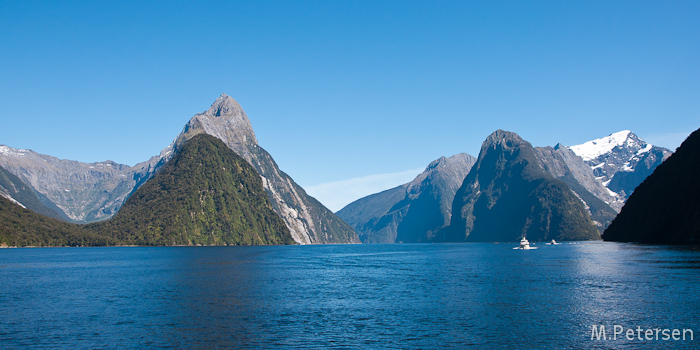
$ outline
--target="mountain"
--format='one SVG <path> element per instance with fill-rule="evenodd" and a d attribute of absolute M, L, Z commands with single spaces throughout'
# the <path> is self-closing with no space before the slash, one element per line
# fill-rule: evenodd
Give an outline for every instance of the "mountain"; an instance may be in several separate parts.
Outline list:
<path fill-rule="evenodd" d="M 4 196 L 0 196 L 0 247 L 5 246 L 100 246 L 116 244 L 113 239 L 87 230 L 79 225 L 69 223 L 38 214 L 19 205 Z"/>
<path fill-rule="evenodd" d="M 272 209 L 260 177 L 250 164 L 230 149 L 220 139 L 202 134 L 193 137 L 179 147 L 174 157 L 130 197 L 115 216 L 108 221 L 91 224 L 85 227 L 94 232 L 113 237 L 123 244 L 148 245 L 247 245 L 294 244 L 293 240 L 285 224 Z"/>
<path fill-rule="evenodd" d="M 362 243 L 395 243 L 397 234 L 396 230 L 405 212 L 398 210 L 392 210 L 392 208 L 406 197 L 406 189 L 409 184 L 405 184 L 374 194 L 359 199 L 349 204 L 335 214 L 353 227 L 357 233 Z"/>
<path fill-rule="evenodd" d="M 2 145 L 0 149 L 0 166 L 15 176 L 38 196 L 42 204 L 58 212 L 57 217 L 67 221 L 85 223 L 108 219 L 117 212 L 130 193 L 151 176 L 156 169 L 165 162 L 165 153 L 132 167 L 108 161 L 95 163 L 84 163 L 56 158 L 29 150 L 17 149 Z M 37 208 L 28 202 L 15 198 L 23 205 L 31 209 Z"/>
<path fill-rule="evenodd" d="M 432 240 L 436 233 L 450 222 L 452 201 L 457 190 L 474 163 L 476 159 L 468 154 L 462 153 L 447 158 L 443 157 L 430 163 L 425 170 L 409 183 L 358 200 L 348 205 L 336 213 L 341 218 L 354 227 L 363 243 L 427 242 Z"/>
<path fill-rule="evenodd" d="M 618 211 L 630 195 L 641 182 L 654 171 L 654 169 L 673 153 L 668 149 L 651 145 L 647 143 L 629 130 L 624 130 L 599 139 L 593 140 L 582 144 L 569 147 L 573 152 L 584 160 L 593 170 L 596 178 L 618 199 L 610 205 Z"/>
<path fill-rule="evenodd" d="M 437 239 L 447 241 L 473 241 L 477 242 L 516 241 L 525 236 L 532 241 L 561 240 L 584 240 L 599 239 L 600 235 L 585 209 L 584 205 L 565 182 L 550 175 L 539 164 L 538 151 L 515 133 L 499 130 L 489 136 L 483 144 L 478 158 L 455 195 L 450 226 L 441 232 Z"/>
<path fill-rule="evenodd" d="M 52 203 L 45 205 L 31 187 L 26 185 L 15 175 L 0 167 L 0 195 L 6 198 L 12 202 L 26 209 L 29 209 L 42 215 L 67 221 L 69 220 L 61 210 L 55 206 L 49 207 Z"/>
<path fill-rule="evenodd" d="M 619 214 L 608 228 L 603 235 L 604 240 L 613 241 L 665 244 L 700 244 L 700 176 L 700 129 L 692 133 L 672 155 L 655 169 L 653 173 L 641 183 L 631 195 Z"/>
<path fill-rule="evenodd" d="M 251 164 L 262 178 L 263 186 L 269 196 L 273 209 L 285 222 L 295 242 L 302 244 L 335 243 L 360 243 L 358 236 L 351 227 L 315 199 L 309 195 L 285 173 L 280 170 L 272 157 L 258 144 L 249 119 L 237 101 L 223 93 L 206 112 L 198 114 L 192 117 L 174 143 L 175 149 L 190 138 L 203 133 L 211 135 L 223 141 L 226 145 Z"/>
<path fill-rule="evenodd" d="M 535 155 L 541 168 L 554 177 L 563 181 L 567 184 L 582 203 L 598 228 L 602 232 L 607 227 L 617 214 L 612 205 L 618 203 L 617 198 L 611 195 L 609 190 L 602 185 L 596 178 L 591 168 L 579 157 L 569 149 L 559 144 L 553 148 L 551 147 L 535 147 Z"/>

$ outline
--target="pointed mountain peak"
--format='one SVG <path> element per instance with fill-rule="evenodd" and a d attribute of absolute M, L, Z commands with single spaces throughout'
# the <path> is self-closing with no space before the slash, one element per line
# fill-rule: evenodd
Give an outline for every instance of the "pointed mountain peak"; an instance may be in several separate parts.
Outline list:
<path fill-rule="evenodd" d="M 491 134 L 487 138 L 482 145 L 482 152 L 486 149 L 499 147 L 512 148 L 528 143 L 524 140 L 516 133 L 499 129 Z"/>
<path fill-rule="evenodd" d="M 225 116 L 230 116 L 242 113 L 243 111 L 239 103 L 233 98 L 224 93 L 222 93 L 215 101 L 209 109 L 205 114 L 218 117 Z"/>
<path fill-rule="evenodd" d="M 445 156 L 441 156 L 440 158 L 433 161 L 425 168 L 424 172 L 427 172 L 438 167 L 439 165 L 443 165 L 447 162 L 447 158 Z"/>
<path fill-rule="evenodd" d="M 187 140 L 198 134 L 205 133 L 213 136 L 223 141 L 226 145 L 248 161 L 252 160 L 249 146 L 257 143 L 256 137 L 249 119 L 240 105 L 236 100 L 224 93 L 219 96 L 207 111 L 198 114 L 192 117 L 186 125 L 181 133 L 174 142 L 175 150 L 179 147 Z"/>
<path fill-rule="evenodd" d="M 470 168 L 477 159 L 466 153 L 460 153 L 447 157 L 443 156 L 433 161 L 425 168 L 424 173 L 430 172 L 432 170 L 451 166 L 454 167 L 466 167 Z"/>
<path fill-rule="evenodd" d="M 488 142 L 511 141 L 511 140 L 516 141 L 523 141 L 523 139 L 517 134 L 513 132 L 498 129 L 488 136 L 486 141 Z"/>
<path fill-rule="evenodd" d="M 607 138 L 614 140 L 620 141 L 624 141 L 625 140 L 632 134 L 631 130 L 623 130 L 618 132 L 610 134 Z"/>

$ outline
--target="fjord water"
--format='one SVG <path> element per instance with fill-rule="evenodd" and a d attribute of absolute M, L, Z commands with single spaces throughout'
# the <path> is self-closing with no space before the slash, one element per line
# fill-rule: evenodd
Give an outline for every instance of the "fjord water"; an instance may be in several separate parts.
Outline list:
<path fill-rule="evenodd" d="M 32 248 L 0 250 L 0 348 L 130 349 L 155 348 L 353 348 L 600 348 L 697 348 L 700 344 L 700 293 L 696 292 L 700 279 L 700 251 L 659 246 L 594 242 L 551 246 L 538 243 L 539 250 L 512 250 L 513 244 L 432 244 L 229 247 L 198 247 Z M 609 337 L 614 324 L 629 328 L 693 329 L 695 340 L 628 340 L 619 335 L 617 340 L 591 340 L 591 325 L 607 325 Z"/>

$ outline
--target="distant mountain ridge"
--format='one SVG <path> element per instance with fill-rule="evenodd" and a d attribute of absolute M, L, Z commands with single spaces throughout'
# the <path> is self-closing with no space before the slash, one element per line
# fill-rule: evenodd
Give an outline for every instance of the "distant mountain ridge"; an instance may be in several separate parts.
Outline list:
<path fill-rule="evenodd" d="M 115 214 L 134 189 L 147 180 L 167 159 L 167 151 L 133 167 L 109 161 L 93 163 L 82 163 L 40 154 L 30 150 L 16 149 L 2 145 L 0 149 L 0 165 L 34 190 L 39 196 L 45 206 L 57 208 L 61 219 L 77 223 L 85 223 L 104 220 Z"/>
<path fill-rule="evenodd" d="M 31 187 L 22 182 L 17 176 L 0 167 L 0 195 L 6 198 L 12 202 L 24 208 L 45 216 L 66 221 L 70 220 L 59 208 L 50 205 L 53 203 L 45 204 Z M 45 202 L 49 202 L 47 199 Z"/>
<path fill-rule="evenodd" d="M 436 233 L 450 222 L 452 201 L 457 190 L 476 159 L 472 156 L 465 153 L 461 153 L 450 157 L 442 157 L 430 163 L 422 173 L 409 183 L 361 199 L 351 203 L 336 213 L 341 218 L 345 220 L 354 227 L 363 243 L 431 242 Z"/>

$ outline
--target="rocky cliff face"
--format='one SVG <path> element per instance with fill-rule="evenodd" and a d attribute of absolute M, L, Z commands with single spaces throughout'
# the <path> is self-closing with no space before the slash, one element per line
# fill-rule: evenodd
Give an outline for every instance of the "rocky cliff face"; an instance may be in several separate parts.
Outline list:
<path fill-rule="evenodd" d="M 629 130 L 625 130 L 610 135 L 606 137 L 586 142 L 586 143 L 569 147 L 575 154 L 582 158 L 584 162 L 591 167 L 597 180 L 610 190 L 610 194 L 617 198 L 615 202 L 610 202 L 612 207 L 618 211 L 637 186 L 648 176 L 653 172 L 655 168 L 672 154 L 670 150 L 652 145 L 647 143 Z"/>
<path fill-rule="evenodd" d="M 656 168 L 653 173 L 641 183 L 631 195 L 619 214 L 605 232 L 603 238 L 610 241 L 635 242 L 661 244 L 700 244 L 700 184 L 700 130 L 695 130 L 683 143 L 674 154 Z"/>
<path fill-rule="evenodd" d="M 420 174 L 411 182 L 395 188 L 357 200 L 339 211 L 337 215 L 352 225 L 358 233 L 363 243 L 427 242 L 432 241 L 436 233 L 450 222 L 452 201 L 457 190 L 474 163 L 476 159 L 470 155 L 462 153 L 447 158 L 443 157 L 430 163 L 424 172 Z"/>
<path fill-rule="evenodd" d="M 560 145 L 553 147 L 539 147 L 535 148 L 535 155 L 541 168 L 554 177 L 563 181 L 568 185 L 579 199 L 583 202 L 584 206 L 598 228 L 602 232 L 607 227 L 617 214 L 617 211 L 613 208 L 618 208 L 622 205 L 617 196 L 612 196 L 609 190 L 602 185 L 596 178 L 592 170 L 582 159 L 576 155 L 569 149 Z"/>
<path fill-rule="evenodd" d="M 271 156 L 258 144 L 249 119 L 237 101 L 223 93 L 207 111 L 192 117 L 174 143 L 176 149 L 187 140 L 198 134 L 205 133 L 220 139 L 230 148 L 250 163 L 262 177 L 263 185 L 270 198 L 274 210 L 286 223 L 295 241 L 301 244 L 336 243 L 360 243 L 359 239 L 353 229 L 319 202 L 309 195 L 285 173 L 280 170 Z"/>
<path fill-rule="evenodd" d="M 167 150 L 162 154 L 133 167 L 108 161 L 96 163 L 84 163 L 56 158 L 51 156 L 39 154 L 30 150 L 16 149 L 2 145 L 0 149 L 0 166 L 19 178 L 22 182 L 32 187 L 44 205 L 53 208 L 57 208 L 60 212 L 58 217 L 78 223 L 86 223 L 108 219 L 117 212 L 132 191 L 150 177 L 153 173 L 167 159 Z"/>
<path fill-rule="evenodd" d="M 23 208 L 28 209 L 45 216 L 66 221 L 70 221 L 58 207 L 45 205 L 31 187 L 25 184 L 15 175 L 0 167 L 0 196 L 4 197 L 13 203 L 18 205 Z"/>
<path fill-rule="evenodd" d="M 476 241 L 480 242 L 507 241 L 517 241 L 523 236 L 533 241 L 558 240 L 580 240 L 599 239 L 600 235 L 588 214 L 582 202 L 565 182 L 554 177 L 544 170 L 538 157 L 538 151 L 515 133 L 499 130 L 489 136 L 483 144 L 478 159 L 454 197 L 450 228 L 442 231 L 440 238 L 445 241 Z M 562 166 L 550 160 L 550 167 Z"/>

